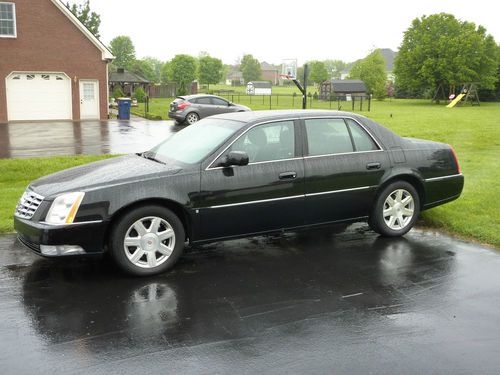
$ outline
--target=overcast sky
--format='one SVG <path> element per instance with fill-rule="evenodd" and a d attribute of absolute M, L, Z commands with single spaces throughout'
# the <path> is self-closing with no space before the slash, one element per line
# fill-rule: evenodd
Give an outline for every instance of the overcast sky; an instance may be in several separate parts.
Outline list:
<path fill-rule="evenodd" d="M 202 51 L 206 51 L 212 56 L 221 58 L 224 63 L 232 64 L 244 54 L 250 53 L 260 60 L 278 64 L 284 59 L 297 58 L 300 64 L 308 60 L 341 59 L 349 62 L 363 57 L 374 48 L 390 48 L 397 51 L 404 33 L 414 18 L 441 12 L 448 12 L 460 19 L 483 25 L 500 44 L 500 13 L 495 0 L 416 0 L 410 1 L 398 0 L 357 0 L 329 1 L 319 0 L 297 1 L 253 0 L 242 1 L 234 0 L 188 0 L 184 1 L 152 0 L 90 0 L 91 8 L 101 15 L 101 39 L 107 45 L 117 35 L 127 35 L 131 37 L 136 49 L 137 58 L 152 56 L 167 61 L 177 54 L 184 53 L 196 56 Z"/>

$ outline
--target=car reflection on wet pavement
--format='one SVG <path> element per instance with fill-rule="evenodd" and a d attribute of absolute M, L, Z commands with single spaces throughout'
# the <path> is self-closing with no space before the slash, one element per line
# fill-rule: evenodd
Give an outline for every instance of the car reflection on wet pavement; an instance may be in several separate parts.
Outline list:
<path fill-rule="evenodd" d="M 136 118 L 132 121 L 120 121 L 116 120 L 102 121 L 66 121 L 29 123 L 31 122 L 20 122 L 4 124 L 0 124 L 0 158 L 22 158 L 61 155 L 99 154 L 117 154 L 141 152 L 149 149 L 165 139 L 175 132 L 183 128 L 183 126 L 174 126 L 173 121 L 150 121 Z"/>
<path fill-rule="evenodd" d="M 0 237 L 0 362 L 4 374 L 55 373 L 130 374 L 145 373 L 368 373 L 496 373 L 500 367 L 500 271 L 500 253 L 430 232 L 414 230 L 403 239 L 380 238 L 360 224 L 356 224 L 333 236 L 331 228 L 238 240 L 188 249 L 172 272 L 150 278 L 130 278 L 122 275 L 105 259 L 41 259 L 20 246 L 13 235 Z"/>

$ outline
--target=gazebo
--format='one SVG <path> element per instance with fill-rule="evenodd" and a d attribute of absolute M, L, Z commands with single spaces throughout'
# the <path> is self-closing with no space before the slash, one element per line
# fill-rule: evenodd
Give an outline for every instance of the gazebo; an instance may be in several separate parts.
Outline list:
<path fill-rule="evenodd" d="M 134 73 L 127 71 L 122 68 L 118 68 L 117 72 L 109 72 L 109 90 L 111 95 L 117 86 L 121 87 L 122 90 L 125 95 L 131 97 L 133 93 L 137 87 L 142 87 L 148 96 L 149 94 L 150 81 Z"/>

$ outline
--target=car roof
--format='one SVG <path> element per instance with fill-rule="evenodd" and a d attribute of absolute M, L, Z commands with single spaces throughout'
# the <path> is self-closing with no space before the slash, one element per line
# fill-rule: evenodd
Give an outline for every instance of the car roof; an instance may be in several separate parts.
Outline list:
<path fill-rule="evenodd" d="M 248 123 L 279 119 L 313 117 L 330 116 L 352 117 L 356 118 L 365 117 L 349 112 L 330 110 L 262 110 L 260 111 L 254 111 L 230 113 L 223 114 L 212 116 L 212 118 L 216 118 L 246 122 Z"/>
<path fill-rule="evenodd" d="M 191 95 L 184 95 L 178 96 L 175 98 L 180 98 L 186 100 L 188 100 L 201 97 L 209 97 L 222 98 L 220 97 L 215 95 L 207 94 L 193 94 Z M 222 99 L 224 99 L 223 97 Z"/>

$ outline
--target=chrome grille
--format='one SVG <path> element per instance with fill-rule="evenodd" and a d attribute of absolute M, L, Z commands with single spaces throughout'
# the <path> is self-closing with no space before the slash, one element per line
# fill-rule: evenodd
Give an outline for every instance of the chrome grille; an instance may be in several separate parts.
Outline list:
<path fill-rule="evenodd" d="M 27 189 L 20 199 L 16 207 L 15 216 L 25 219 L 31 219 L 35 213 L 42 201 L 43 201 L 44 197 Z"/>

